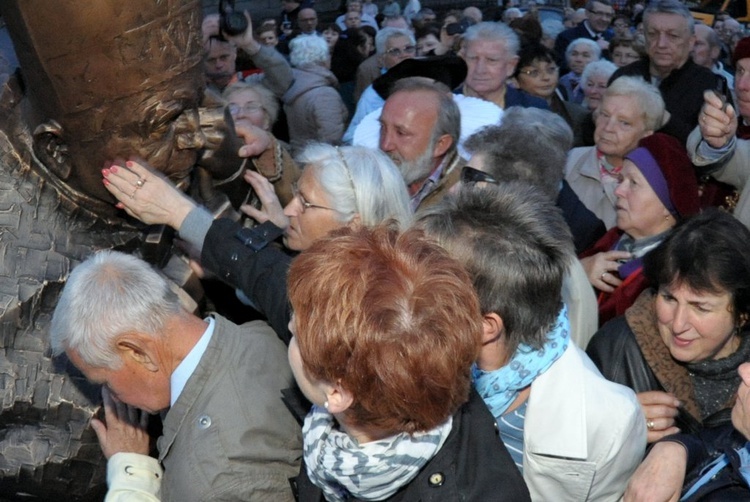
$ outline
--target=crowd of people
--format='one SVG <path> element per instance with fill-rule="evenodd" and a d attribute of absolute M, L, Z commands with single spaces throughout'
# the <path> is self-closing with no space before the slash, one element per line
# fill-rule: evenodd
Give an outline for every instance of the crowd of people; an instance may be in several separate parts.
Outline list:
<path fill-rule="evenodd" d="M 187 309 L 182 290 L 149 263 L 122 250 L 103 250 L 78 261 L 56 301 L 48 330 L 51 352 L 101 388 L 105 416 L 90 420 L 107 461 L 107 500 L 411 500 L 604 501 L 734 500 L 750 498 L 750 160 L 750 43 L 737 21 L 723 14 L 712 26 L 698 23 L 680 0 L 654 0 L 650 3 L 588 0 L 583 10 L 566 12 L 564 22 L 541 21 L 534 5 L 509 1 L 493 20 L 475 7 L 443 14 L 408 3 L 349 0 L 335 22 L 321 27 L 313 2 L 281 1 L 282 16 L 257 22 L 246 12 L 247 30 L 227 34 L 220 15 L 210 14 L 194 26 L 201 49 L 206 101 L 215 103 L 243 161 L 226 171 L 189 175 L 193 159 L 155 149 L 83 140 L 61 149 L 54 124 L 34 129 L 34 154 L 58 178 L 138 225 L 171 227 L 195 275 L 224 289 L 206 289 L 208 298 Z M 176 115 L 146 136 L 173 135 L 183 152 L 210 148 L 197 120 Z M 106 162 L 81 178 L 70 177 L 63 160 L 99 146 Z M 204 87 L 187 69 L 174 92 L 197 104 Z M 224 192 L 235 208 L 218 216 L 209 193 Z M 154 450 L 147 417 L 160 413 L 163 429 Z M 70 129 L 90 118 L 73 114 Z M 23 77 L 28 54 L 19 54 Z"/>

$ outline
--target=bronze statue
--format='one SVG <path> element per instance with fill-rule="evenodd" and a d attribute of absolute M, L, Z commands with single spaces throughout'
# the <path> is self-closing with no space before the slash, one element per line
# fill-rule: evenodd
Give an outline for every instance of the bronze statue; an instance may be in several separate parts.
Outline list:
<path fill-rule="evenodd" d="M 139 156 L 177 182 L 186 182 L 207 139 L 201 128 L 198 110 L 203 98 L 201 7 L 199 0 L 0 0 L 0 12 L 10 31 L 21 67 L 22 79 L 11 78 L 1 89 L 0 105 L 0 500 L 100 500 L 105 490 L 105 463 L 94 432 L 87 425 L 100 406 L 99 389 L 88 385 L 69 363 L 51 360 L 46 330 L 60 290 L 72 268 L 96 249 L 115 248 L 167 262 L 160 242 L 150 248 L 143 229 L 113 207 L 114 201 L 101 183 L 101 169 L 109 158 Z M 229 174 L 237 170 L 238 162 L 225 168 Z M 209 140 L 222 145 L 222 135 Z"/>

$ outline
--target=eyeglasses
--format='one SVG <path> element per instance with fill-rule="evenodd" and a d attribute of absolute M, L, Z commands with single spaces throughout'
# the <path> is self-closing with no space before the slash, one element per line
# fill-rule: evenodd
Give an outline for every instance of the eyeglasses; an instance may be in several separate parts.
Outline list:
<path fill-rule="evenodd" d="M 499 182 L 491 176 L 484 172 L 469 166 L 463 166 L 461 174 L 461 182 L 465 184 L 475 183 L 480 182 L 484 182 L 492 184 L 499 184 Z"/>
<path fill-rule="evenodd" d="M 300 192 L 298 188 L 297 182 L 293 182 L 291 186 L 292 190 L 293 198 L 296 198 L 300 203 L 302 207 L 301 213 L 304 214 L 307 209 L 311 208 L 315 208 L 335 211 L 338 212 L 336 209 L 332 208 L 311 203 L 305 200 L 304 196 Z"/>
<path fill-rule="evenodd" d="M 394 57 L 400 57 L 403 55 L 414 55 L 416 51 L 416 45 L 410 45 L 403 48 L 392 48 L 385 51 L 385 54 Z"/>
<path fill-rule="evenodd" d="M 239 105 L 231 102 L 228 106 L 229 111 L 232 116 L 236 116 L 241 112 L 248 114 L 255 113 L 263 110 L 262 104 L 250 102 L 243 105 Z"/>
<path fill-rule="evenodd" d="M 589 13 L 594 16 L 602 18 L 606 18 L 611 19 L 614 17 L 614 13 L 610 12 L 605 12 L 592 10 L 588 10 Z"/>
<path fill-rule="evenodd" d="M 546 68 L 547 69 L 534 68 L 522 70 L 519 72 L 532 78 L 537 78 L 544 74 L 550 76 L 554 75 L 559 71 L 559 67 L 553 65 Z"/>

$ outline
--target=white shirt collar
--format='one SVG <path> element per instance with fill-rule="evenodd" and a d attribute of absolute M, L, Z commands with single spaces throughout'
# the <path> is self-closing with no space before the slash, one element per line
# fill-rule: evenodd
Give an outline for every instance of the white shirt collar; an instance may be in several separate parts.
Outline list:
<path fill-rule="evenodd" d="M 174 371 L 170 378 L 170 388 L 171 392 L 170 406 L 173 406 L 183 390 L 189 378 L 193 374 L 208 346 L 214 332 L 215 322 L 213 318 L 210 317 L 205 319 L 209 324 L 200 339 Z"/>

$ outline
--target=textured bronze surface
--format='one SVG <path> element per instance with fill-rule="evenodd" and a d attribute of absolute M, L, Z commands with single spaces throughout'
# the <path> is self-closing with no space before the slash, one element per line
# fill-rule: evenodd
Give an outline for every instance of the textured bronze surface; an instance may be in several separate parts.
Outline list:
<path fill-rule="evenodd" d="M 0 0 L 0 10 L 13 38 L 23 74 L 23 85 L 12 78 L 3 88 L 0 97 L 0 500 L 101 501 L 105 490 L 105 463 L 89 421 L 99 407 L 99 388 L 89 385 L 64 357 L 52 358 L 46 332 L 59 294 L 72 267 L 98 249 L 112 248 L 143 254 L 144 232 L 112 207 L 113 200 L 101 185 L 100 170 L 106 159 L 139 155 L 177 181 L 186 181 L 205 140 L 199 124 L 198 108 L 203 94 L 200 40 L 201 13 L 199 0 Z M 160 261 L 165 261 L 163 245 L 153 244 Z"/>

